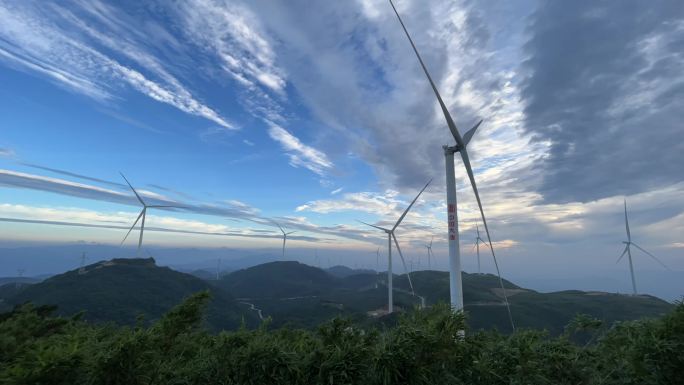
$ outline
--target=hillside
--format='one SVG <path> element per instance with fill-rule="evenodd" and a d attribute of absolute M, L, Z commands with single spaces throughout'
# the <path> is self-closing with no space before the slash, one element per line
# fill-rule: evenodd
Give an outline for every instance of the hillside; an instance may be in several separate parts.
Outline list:
<path fill-rule="evenodd" d="M 377 284 L 378 279 L 376 274 L 361 274 L 338 278 L 318 268 L 292 261 L 280 261 L 259 265 L 234 272 L 213 283 L 241 300 L 249 303 L 262 310 L 265 317 L 271 317 L 275 326 L 287 325 L 301 327 L 314 327 L 325 321 L 337 316 L 350 317 L 361 322 L 366 322 L 368 312 L 387 308 L 387 291 L 385 287 Z M 406 293 L 396 292 L 395 303 L 399 308 L 410 308 L 417 304 L 418 299 Z"/>
<path fill-rule="evenodd" d="M 349 267 L 340 265 L 336 265 L 325 269 L 326 272 L 334 276 L 339 278 L 343 278 L 354 275 L 365 274 L 375 274 L 376 272 L 372 270 L 366 269 L 353 269 Z"/>
<path fill-rule="evenodd" d="M 548 293 L 542 293 L 520 287 L 504 279 L 504 285 L 507 289 L 512 314 L 517 327 L 527 328 L 546 329 L 555 334 L 562 332 L 563 328 L 576 314 L 581 313 L 603 320 L 610 324 L 616 321 L 660 316 L 672 310 L 673 305 L 656 297 L 645 295 L 636 296 L 599 292 L 567 291 Z M 510 327 L 505 309 L 498 279 L 494 274 L 473 274 L 463 273 L 464 304 L 468 315 L 468 324 L 475 329 L 487 329 L 495 327 L 502 331 L 509 331 Z M 417 294 L 426 297 L 427 305 L 449 301 L 449 286 L 448 273 L 439 271 L 421 271 L 412 273 L 412 280 Z M 405 276 L 401 276 L 396 281 L 397 288 L 408 289 L 408 283 Z"/>
<path fill-rule="evenodd" d="M 156 265 L 153 258 L 147 259 L 115 259 L 88 265 L 83 273 L 73 270 L 50 278 L 42 282 L 28 286 L 7 300 L 10 304 L 18 304 L 29 301 L 39 305 L 58 305 L 58 314 L 69 315 L 85 310 L 84 319 L 97 322 L 112 321 L 121 324 L 134 324 L 141 313 L 148 322 L 159 317 L 185 298 L 199 291 L 211 290 L 212 298 L 207 310 L 207 324 L 214 329 L 231 329 L 239 326 L 243 318 L 250 326 L 257 323 L 256 314 L 226 293 L 191 275 L 182 273 Z"/>
<path fill-rule="evenodd" d="M 226 290 L 238 298 L 275 298 L 305 296 L 318 295 L 326 292 L 337 285 L 337 279 L 321 269 L 293 261 L 279 261 L 267 263 L 236 271 L 221 278 L 215 285 Z"/>
<path fill-rule="evenodd" d="M 385 324 L 395 322 L 396 316 L 385 320 L 376 316 L 382 316 L 387 303 L 386 274 L 353 274 L 339 278 L 317 268 L 296 262 L 272 262 L 235 272 L 226 276 L 216 284 L 240 298 L 244 298 L 263 311 L 264 316 L 270 316 L 276 325 L 290 324 L 298 326 L 311 327 L 335 316 L 348 316 L 360 322 L 366 323 L 375 319 Z M 542 293 L 520 287 L 509 281 L 504 280 L 516 326 L 524 328 L 548 329 L 552 334 L 559 334 L 568 322 L 579 312 L 610 322 L 659 316 L 671 310 L 673 305 L 652 296 L 633 296 L 594 292 L 569 291 L 550 293 Z M 470 327 L 474 329 L 497 329 L 508 332 L 510 327 L 497 277 L 490 274 L 473 274 L 463 273 L 464 301 Z M 428 306 L 436 303 L 449 301 L 449 280 L 447 272 L 433 271 L 418 271 L 411 275 L 417 295 L 424 297 Z M 410 295 L 408 283 L 405 275 L 395 276 L 395 306 L 406 309 L 420 304 L 420 299 Z"/>
<path fill-rule="evenodd" d="M 147 321 L 154 320 L 184 298 L 198 291 L 211 290 L 213 298 L 207 311 L 207 324 L 214 329 L 235 328 L 244 317 L 248 327 L 259 324 L 259 312 L 264 317 L 270 317 L 274 326 L 291 326 L 311 328 L 337 316 L 348 317 L 361 324 L 395 324 L 397 316 L 386 316 L 387 292 L 385 274 L 354 274 L 340 278 L 318 268 L 291 261 L 271 262 L 227 274 L 219 280 L 202 280 L 192 275 L 157 266 L 152 259 L 116 259 L 87 266 L 83 275 L 76 270 L 52 277 L 40 283 L 0 286 L 0 311 L 7 311 L 15 304 L 31 301 L 37 304 L 59 305 L 59 314 L 73 314 L 85 309 L 85 319 L 93 321 L 112 321 L 122 324 L 134 324 L 138 314 L 144 314 Z M 583 313 L 609 322 L 659 316 L 671 310 L 671 304 L 651 296 L 631 296 L 597 292 L 566 291 L 551 293 L 541 293 L 520 287 L 509 281 L 504 281 L 517 327 L 545 329 L 557 335 L 577 313 Z M 470 327 L 474 329 L 498 329 L 507 333 L 510 328 L 497 277 L 489 274 L 471 274 L 463 273 L 465 307 Z M 412 296 L 405 275 L 395 276 L 394 304 L 397 312 L 420 305 L 422 296 L 428 306 L 449 300 L 448 272 L 418 271 L 412 277 L 417 296 Z"/>

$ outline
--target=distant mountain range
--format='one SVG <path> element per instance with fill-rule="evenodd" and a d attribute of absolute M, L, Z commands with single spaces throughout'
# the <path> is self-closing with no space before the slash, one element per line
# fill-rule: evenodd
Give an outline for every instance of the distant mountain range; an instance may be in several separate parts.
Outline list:
<path fill-rule="evenodd" d="M 110 321 L 123 324 L 133 324 L 141 313 L 148 320 L 154 320 L 190 294 L 208 289 L 214 297 L 207 312 L 207 325 L 214 330 L 235 328 L 243 321 L 248 327 L 257 325 L 261 317 L 271 317 L 274 326 L 312 327 L 335 316 L 349 317 L 361 324 L 392 323 L 396 316 L 386 317 L 387 293 L 386 274 L 335 267 L 327 271 L 297 262 L 287 261 L 265 263 L 223 275 L 219 281 L 208 270 L 201 274 L 205 279 L 159 266 L 151 259 L 115 259 L 86 266 L 83 271 L 73 270 L 38 283 L 10 283 L 0 286 L 0 312 L 27 301 L 58 305 L 60 314 L 67 315 L 85 311 L 84 318 L 96 322 Z M 551 293 L 541 293 L 520 287 L 504 280 L 516 326 L 527 328 L 544 328 L 556 335 L 579 312 L 610 322 L 658 316 L 670 310 L 673 305 L 655 297 L 622 295 L 599 292 L 566 291 Z M 492 275 L 463 273 L 465 307 L 470 327 L 476 329 L 496 328 L 502 331 L 510 330 L 498 278 Z M 394 301 L 397 310 L 420 306 L 422 297 L 428 306 L 440 301 L 449 302 L 448 272 L 418 271 L 411 274 L 416 296 L 411 294 L 406 275 L 396 275 Z"/>
<path fill-rule="evenodd" d="M 336 265 L 329 268 L 325 269 L 325 271 L 332 275 L 336 277 L 342 278 L 353 275 L 366 274 L 375 274 L 377 271 L 366 269 L 353 269 L 349 267 L 340 265 Z"/>

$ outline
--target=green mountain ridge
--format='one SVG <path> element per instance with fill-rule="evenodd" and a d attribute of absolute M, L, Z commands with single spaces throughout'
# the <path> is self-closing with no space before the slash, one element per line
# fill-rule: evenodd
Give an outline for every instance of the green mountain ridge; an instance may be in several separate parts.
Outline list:
<path fill-rule="evenodd" d="M 100 262 L 86 266 L 83 270 L 74 270 L 54 276 L 40 283 L 30 285 L 4 301 L 16 305 L 29 301 L 37 305 L 58 305 L 57 314 L 70 315 L 83 311 L 85 320 L 96 322 L 114 322 L 120 324 L 134 324 L 141 314 L 146 321 L 152 321 L 160 317 L 185 298 L 197 292 L 207 290 L 211 292 L 212 298 L 207 310 L 206 322 L 211 329 L 234 329 L 244 321 L 251 326 L 257 325 L 258 320 L 255 314 L 224 291 L 218 290 L 205 281 L 187 274 L 156 265 L 153 258 L 147 259 L 116 259 Z"/>
<path fill-rule="evenodd" d="M 647 317 L 658 317 L 672 310 L 673 305 L 661 299 L 648 295 L 628 295 L 594 291 L 588 292 L 573 290 L 543 293 L 520 287 L 504 279 L 503 283 L 507 293 L 513 319 L 517 327 L 540 329 L 546 329 L 553 334 L 561 333 L 566 324 L 577 314 L 586 314 L 611 324 L 616 321 L 632 320 Z M 463 273 L 464 308 L 467 313 L 470 327 L 476 329 L 488 329 L 494 327 L 502 331 L 510 331 L 510 326 L 498 277 L 491 274 L 475 274 Z M 435 271 L 418 271 L 410 275 L 417 294 L 425 296 L 427 305 L 449 301 L 449 278 L 447 272 Z M 409 290 L 408 280 L 404 274 L 395 281 L 395 286 L 404 290 Z"/>
<path fill-rule="evenodd" d="M 334 317 L 346 317 L 359 324 L 378 324 L 391 325 L 397 322 L 397 314 L 386 315 L 387 299 L 386 273 L 356 274 L 340 278 L 318 268 L 292 261 L 270 262 L 227 274 L 219 280 L 202 280 L 192 275 L 157 266 L 152 259 L 116 259 L 89 265 L 81 272 L 74 270 L 31 285 L 0 287 L 0 311 L 8 311 L 14 305 L 29 301 L 39 305 L 58 305 L 58 314 L 69 315 L 85 310 L 84 318 L 88 321 L 133 324 L 140 313 L 149 321 L 156 319 L 184 298 L 196 292 L 207 290 L 211 292 L 212 300 L 207 310 L 206 322 L 213 330 L 234 329 L 244 321 L 249 328 L 260 323 L 258 308 L 264 317 L 270 317 L 273 327 L 287 326 L 313 328 Z M 661 316 L 673 308 L 672 304 L 651 296 L 635 296 L 596 292 L 568 291 L 542 293 L 520 287 L 504 279 L 514 321 L 519 328 L 545 329 L 555 335 L 560 334 L 567 323 L 580 312 L 610 323 L 617 321 Z M 497 329 L 504 332 L 511 330 L 498 278 L 490 274 L 463 274 L 464 301 L 468 324 L 471 329 Z M 394 305 L 397 312 L 419 306 L 423 297 L 427 306 L 449 301 L 449 279 L 447 271 L 418 271 L 411 274 L 415 295 L 411 294 L 406 275 L 395 275 Z"/>

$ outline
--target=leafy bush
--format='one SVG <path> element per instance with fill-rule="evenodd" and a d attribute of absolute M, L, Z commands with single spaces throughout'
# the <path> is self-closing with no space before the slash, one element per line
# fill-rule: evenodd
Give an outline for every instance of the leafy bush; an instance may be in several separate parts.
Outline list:
<path fill-rule="evenodd" d="M 684 305 L 678 304 L 674 311 L 661 319 L 623 322 L 601 330 L 602 324 L 586 316 L 579 316 L 569 324 L 564 334 L 554 338 L 542 331 L 524 330 L 506 336 L 494 331 L 462 334 L 466 326 L 464 315 L 452 313 L 448 305 L 438 304 L 428 309 L 411 311 L 401 316 L 395 326 L 381 329 L 361 327 L 347 319 L 336 319 L 322 325 L 315 331 L 283 328 L 271 330 L 268 321 L 252 331 L 243 326 L 237 330 L 212 334 L 202 328 L 203 312 L 209 300 L 209 292 L 200 292 L 188 298 L 152 325 L 127 327 L 86 323 L 78 318 L 51 317 L 52 308 L 24 305 L 0 316 L 0 383 L 5 384 L 670 384 L 682 383 L 684 364 Z M 578 340 L 577 334 L 587 334 Z"/>

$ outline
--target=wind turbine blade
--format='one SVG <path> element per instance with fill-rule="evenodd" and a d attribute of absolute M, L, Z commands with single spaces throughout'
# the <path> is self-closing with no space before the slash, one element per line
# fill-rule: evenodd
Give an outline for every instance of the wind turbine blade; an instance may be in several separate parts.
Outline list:
<path fill-rule="evenodd" d="M 467 151 L 465 147 L 462 147 L 459 151 L 463 160 L 464 165 L 468 174 L 479 208 L 488 240 L 488 244 L 494 261 L 505 302 L 510 322 L 513 330 L 515 330 L 514 324 L 507 295 L 500 272 L 497 259 L 496 257 L 486 219 L 477 187 Z"/>
<path fill-rule="evenodd" d="M 148 208 L 186 208 L 182 206 L 166 205 L 147 205 Z"/>
<path fill-rule="evenodd" d="M 471 249 L 471 251 L 475 250 L 476 246 L 477 246 L 477 242 L 476 242 Z"/>
<path fill-rule="evenodd" d="M 482 118 L 476 125 L 464 134 L 463 139 L 466 146 L 467 146 L 470 141 L 472 137 L 483 121 Z"/>
<path fill-rule="evenodd" d="M 632 242 L 631 244 L 655 260 L 665 268 L 668 270 L 670 270 L 670 268 L 656 257 L 652 254 L 641 247 L 635 243 Z"/>
<path fill-rule="evenodd" d="M 296 231 L 292 231 L 287 233 L 286 234 L 286 235 L 290 235 L 291 234 L 296 233 Z"/>
<path fill-rule="evenodd" d="M 392 0 L 389 1 L 406 35 L 412 47 L 429 82 L 434 92 L 446 120 L 449 128 L 457 143 L 460 148 L 465 148 L 465 144 L 459 133 L 457 128 L 440 95 L 422 59 L 399 14 Z"/>
<path fill-rule="evenodd" d="M 483 243 L 483 244 L 485 247 L 489 247 L 489 246 L 486 241 L 485 242 L 482 238 L 478 237 L 478 240 Z"/>
<path fill-rule="evenodd" d="M 620 256 L 616 262 L 616 264 L 620 262 L 620 261 L 624 256 L 627 252 L 629 247 L 629 244 L 627 244 L 623 252 Z"/>
<path fill-rule="evenodd" d="M 285 231 L 283 229 L 278 223 L 274 221 L 273 223 L 275 223 L 277 227 L 281 230 L 281 231 L 285 236 Z"/>
<path fill-rule="evenodd" d="M 133 224 L 129 230 L 126 235 L 123 239 L 120 244 L 120 246 L 123 245 L 123 244 L 131 232 L 138 222 L 142 216 L 144 212 L 144 208 L 140 213 L 136 220 L 135 220 Z"/>
<path fill-rule="evenodd" d="M 384 231 L 388 231 L 390 230 L 374 225 L 361 221 L 356 220 L 359 222 L 368 226 L 373 227 Z"/>
<path fill-rule="evenodd" d="M 399 225 L 407 214 L 408 212 L 417 200 L 422 193 L 428 186 L 431 182 L 432 180 L 431 178 L 426 184 L 420 191 L 418 194 L 406 209 L 401 216 L 392 229 L 393 232 Z"/>
<path fill-rule="evenodd" d="M 415 295 L 414 288 L 412 284 L 412 280 L 411 280 L 409 271 L 408 271 L 406 263 L 399 245 L 395 235 L 394 233 L 391 233 L 393 239 L 398 251 L 401 258 L 404 269 L 406 273 L 411 290 L 412 295 Z"/>
<path fill-rule="evenodd" d="M 431 238 L 430 244 L 430 248 L 431 248 L 433 243 L 434 237 L 433 235 Z"/>
<path fill-rule="evenodd" d="M 130 188 L 134 193 L 140 203 L 144 206 L 145 206 L 145 202 L 143 201 L 141 197 L 133 187 L 124 175 L 124 174 L 120 172 L 120 174 L 126 182 Z"/>
<path fill-rule="evenodd" d="M 626 198 L 624 201 L 625 219 L 626 230 L 628 239 L 631 243 L 631 236 L 628 221 L 627 213 Z"/>

